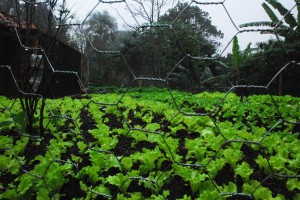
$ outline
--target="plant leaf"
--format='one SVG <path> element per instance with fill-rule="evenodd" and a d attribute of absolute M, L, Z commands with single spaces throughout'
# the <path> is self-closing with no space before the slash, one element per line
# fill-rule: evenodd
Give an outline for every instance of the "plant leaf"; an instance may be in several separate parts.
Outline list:
<path fill-rule="evenodd" d="M 122 159 L 122 163 L 126 169 L 126 170 L 130 171 L 132 166 L 133 166 L 132 158 L 128 157 L 126 157 Z"/>
<path fill-rule="evenodd" d="M 37 193 L 37 200 L 48 200 L 49 199 L 50 200 L 49 195 L 49 191 L 45 188 L 40 188 Z"/>
<path fill-rule="evenodd" d="M 234 67 L 237 68 L 238 68 L 241 63 L 240 49 L 238 39 L 236 35 L 233 40 L 232 55 L 232 62 Z"/>
<path fill-rule="evenodd" d="M 278 17 L 276 15 L 268 5 L 264 2 L 263 1 L 262 6 L 267 14 L 271 20 L 273 24 L 274 22 L 275 26 L 279 21 Z"/>
<path fill-rule="evenodd" d="M 253 173 L 253 170 L 248 163 L 244 162 L 241 164 L 236 166 L 235 171 L 235 173 L 241 176 L 244 180 L 248 180 L 250 175 Z"/>
<path fill-rule="evenodd" d="M 296 178 L 291 178 L 293 179 L 288 179 L 287 183 L 286 184 L 287 189 L 290 191 L 292 191 L 296 189 L 300 190 L 300 181 Z"/>
<path fill-rule="evenodd" d="M 276 9 L 277 9 L 282 16 L 284 16 L 284 19 L 287 24 L 289 24 L 290 28 L 296 27 L 297 26 L 297 22 L 296 21 L 292 14 L 280 3 L 276 0 L 265 0 Z"/>
<path fill-rule="evenodd" d="M 275 23 L 271 21 L 260 21 L 256 22 L 250 22 L 239 25 L 240 28 L 251 27 L 259 27 L 264 26 L 271 27 L 275 27 L 276 23 Z"/>

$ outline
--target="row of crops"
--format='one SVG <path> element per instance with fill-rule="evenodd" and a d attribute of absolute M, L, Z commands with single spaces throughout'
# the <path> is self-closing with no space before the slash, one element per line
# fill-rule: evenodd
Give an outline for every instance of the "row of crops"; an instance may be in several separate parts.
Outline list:
<path fill-rule="evenodd" d="M 115 92 L 46 101 L 47 105 L 44 122 L 46 132 L 42 135 L 24 132 L 25 116 L 18 102 L 1 96 L 0 115 L 0 199 L 7 199 L 296 199 L 300 199 L 300 144 L 299 140 L 300 124 L 300 99 L 289 96 L 280 97 L 268 95 L 256 95 L 241 97 L 231 93 L 204 93 L 194 94 L 155 88 L 145 89 L 141 88 L 127 91 L 119 90 Z"/>

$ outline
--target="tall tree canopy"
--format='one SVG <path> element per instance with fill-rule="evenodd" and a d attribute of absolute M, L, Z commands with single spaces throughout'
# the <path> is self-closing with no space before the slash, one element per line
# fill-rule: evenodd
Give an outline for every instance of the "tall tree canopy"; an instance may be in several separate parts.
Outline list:
<path fill-rule="evenodd" d="M 83 24 L 83 28 L 85 33 L 85 41 L 83 40 L 78 44 L 78 39 L 82 37 L 79 35 L 73 35 L 73 39 L 77 46 L 83 45 L 84 49 L 82 49 L 88 59 L 89 57 L 89 78 L 90 82 L 100 85 L 108 85 L 111 79 L 110 77 L 114 70 L 114 67 L 120 64 L 109 57 L 109 55 L 96 53 L 95 49 L 102 51 L 112 51 L 117 49 L 119 44 L 118 37 L 119 33 L 116 19 L 110 15 L 108 11 L 102 11 L 104 12 L 97 11 L 90 16 Z"/>
<path fill-rule="evenodd" d="M 178 3 L 174 8 L 170 9 L 163 15 L 161 15 L 157 23 L 150 24 L 146 24 L 138 29 L 134 36 L 126 46 L 124 51 L 129 65 L 133 70 L 136 76 L 161 78 L 165 78 L 171 71 L 181 58 L 182 59 L 187 53 L 193 56 L 206 57 L 210 57 L 216 53 L 219 43 L 215 40 L 223 37 L 222 32 L 212 25 L 209 15 L 196 6 L 190 6 L 186 3 Z M 179 66 L 180 70 L 173 73 L 172 75 L 179 77 L 183 80 L 193 82 L 194 87 L 195 86 L 199 85 L 200 78 L 205 70 L 210 72 L 204 60 L 195 62 L 191 61 L 190 62 L 186 61 Z"/>
<path fill-rule="evenodd" d="M 94 47 L 100 50 L 106 50 L 109 48 L 111 48 L 116 39 L 117 30 L 118 28 L 116 20 L 106 11 L 102 11 L 104 12 L 96 12 L 92 14 L 90 18 L 86 21 L 83 28 L 84 28 L 87 35 L 90 40 L 90 41 Z"/>
<path fill-rule="evenodd" d="M 217 47 L 220 43 L 216 41 L 223 37 L 223 33 L 219 30 L 218 30 L 216 26 L 212 25 L 211 19 L 208 13 L 202 10 L 197 6 L 190 6 L 186 3 L 179 3 L 173 8 L 168 10 L 160 19 L 160 23 L 172 23 L 174 28 L 178 34 L 178 38 L 182 44 L 185 49 L 186 47 L 187 53 L 197 56 L 210 56 L 215 53 L 216 53 Z"/>
<path fill-rule="evenodd" d="M 168 1 L 169 0 L 133 0 L 134 4 L 131 5 L 132 8 L 131 11 L 136 17 L 140 17 L 147 21 L 147 22 L 152 24 L 153 23 L 159 21 L 159 20 L 162 10 L 166 5 Z"/>
<path fill-rule="evenodd" d="M 192 30 L 196 33 L 199 34 L 204 37 L 217 37 L 215 38 L 223 37 L 223 33 L 219 30 L 218 31 L 216 26 L 212 25 L 211 19 L 208 13 L 202 10 L 197 6 L 188 6 L 188 3 L 178 3 L 174 8 L 170 9 L 162 16 L 161 15 L 160 21 L 172 22 L 174 19 L 176 24 L 176 22 L 183 22 L 189 25 L 191 30 Z"/>

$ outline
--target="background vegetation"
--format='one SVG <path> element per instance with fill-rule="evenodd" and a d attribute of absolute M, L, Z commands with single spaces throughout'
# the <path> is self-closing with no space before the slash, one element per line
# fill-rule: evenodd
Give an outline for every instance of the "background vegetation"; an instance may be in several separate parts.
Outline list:
<path fill-rule="evenodd" d="M 146 23 L 140 27 L 132 27 L 128 24 L 128 29 L 120 29 L 115 18 L 107 11 L 97 11 L 88 16 L 82 25 L 83 36 L 78 26 L 59 26 L 58 30 L 54 29 L 59 24 L 63 24 L 77 17 L 66 6 L 66 1 L 51 0 L 49 8 L 44 4 L 37 4 L 33 9 L 17 2 L 5 0 L 1 2 L 0 10 L 13 14 L 21 13 L 20 18 L 38 26 L 42 31 L 56 37 L 84 53 L 84 65 L 89 69 L 89 78 L 83 82 L 104 86 L 128 86 L 137 77 L 144 77 L 167 78 L 169 86 L 173 88 L 197 92 L 206 90 L 226 91 L 231 86 L 239 84 L 250 85 L 266 85 L 268 81 L 272 79 L 278 71 L 290 61 L 297 61 L 299 57 L 299 6 L 296 6 L 296 15 L 294 15 L 286 8 L 284 4 L 275 0 L 267 0 L 261 4 L 270 20 L 266 21 L 250 22 L 239 26 L 243 28 L 271 27 L 270 31 L 261 34 L 273 34 L 275 39 L 250 45 L 245 49 L 238 49 L 238 34 L 230 46 L 232 53 L 219 55 L 218 48 L 221 44 L 217 42 L 224 34 L 212 24 L 209 14 L 199 8 L 196 4 L 180 3 L 167 11 L 163 11 L 168 1 L 160 1 L 150 0 L 144 3 L 137 0 L 136 3 L 145 9 L 132 8 L 132 14 L 137 17 L 142 17 Z M 298 95 L 297 79 L 288 72 L 296 70 L 293 74 L 297 74 L 298 67 L 292 67 L 281 74 L 270 88 L 274 94 L 279 95 L 287 94 Z M 138 81 L 134 85 L 148 86 L 153 85 L 160 86 L 160 84 Z M 121 51 L 121 55 L 104 54 L 100 51 Z M 19 10 L 28 9 L 27 15 Z M 184 58 L 187 54 L 190 58 Z M 202 58 L 214 58 L 208 60 Z"/>

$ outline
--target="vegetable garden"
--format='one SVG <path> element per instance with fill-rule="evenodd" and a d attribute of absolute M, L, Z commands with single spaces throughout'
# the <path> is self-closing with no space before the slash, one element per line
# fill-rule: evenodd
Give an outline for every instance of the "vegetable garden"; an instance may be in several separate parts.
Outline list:
<path fill-rule="evenodd" d="M 128 90 L 118 89 L 112 92 L 51 100 L 47 100 L 44 119 L 45 133 L 41 135 L 33 133 L 23 134 L 25 116 L 17 100 L 1 97 L 0 171 L 1 175 L 0 199 L 300 199 L 300 188 L 299 173 L 300 169 L 299 134 L 300 99 L 292 96 L 253 95 L 246 97 L 237 96 L 234 92 L 235 87 L 227 93 L 202 93 L 194 94 L 172 90 L 153 88 L 129 88 Z"/>
<path fill-rule="evenodd" d="M 261 5 L 270 21 L 241 21 L 237 23 L 229 11 L 230 4 L 236 5 L 239 1 L 204 1 L 170 2 L 163 0 L 104 1 L 100 0 L 91 1 L 75 0 L 80 10 L 71 11 L 73 7 L 64 0 L 25 0 L 17 1 L 1 0 L 0 11 L 1 41 L 14 41 L 9 45 L 2 45 L 0 60 L 0 199 L 38 200 L 57 199 L 158 199 L 193 199 L 208 200 L 215 199 L 246 200 L 250 199 L 263 200 L 300 200 L 300 108 L 299 81 L 300 11 L 299 0 L 295 0 L 287 7 L 276 0 L 265 0 Z M 274 37 L 264 42 L 252 41 L 251 37 L 246 36 L 248 45 L 245 50 L 240 50 L 238 37 L 255 33 L 270 34 Z M 208 12 L 212 6 L 214 13 L 220 14 L 221 24 L 231 26 L 233 33 L 223 33 L 213 22 Z M 98 86 L 91 93 L 91 83 Z M 245 5 L 240 11 L 252 10 Z M 72 52 L 68 57 L 64 47 Z M 120 28 L 120 21 L 124 22 L 124 29 Z M 258 10 L 253 10 L 251 14 L 256 15 Z M 82 14 L 76 18 L 77 11 Z"/>

